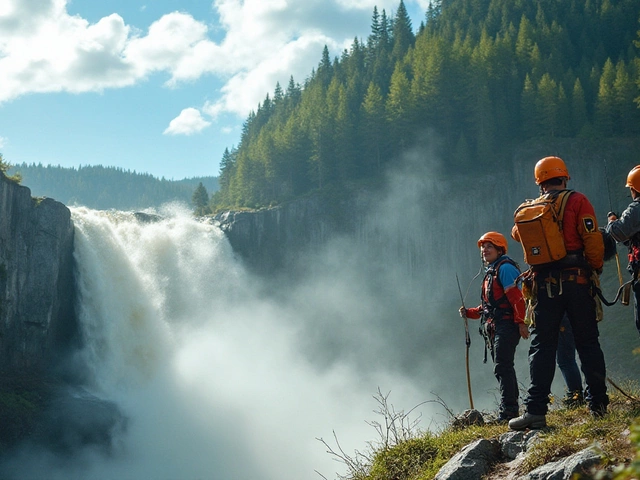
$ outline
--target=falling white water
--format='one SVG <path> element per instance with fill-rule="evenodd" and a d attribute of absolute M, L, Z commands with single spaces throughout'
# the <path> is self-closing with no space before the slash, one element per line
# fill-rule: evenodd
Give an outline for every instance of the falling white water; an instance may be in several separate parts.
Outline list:
<path fill-rule="evenodd" d="M 334 431 L 346 453 L 366 450 L 367 442 L 376 441 L 376 432 L 366 421 L 376 420 L 374 395 L 379 385 L 383 391 L 394 390 L 390 400 L 398 407 L 408 409 L 425 400 L 425 392 L 417 392 L 409 382 L 376 366 L 378 372 L 361 375 L 352 362 L 334 361 L 315 366 L 301 347 L 301 336 L 309 337 L 303 327 L 319 302 L 329 301 L 332 289 L 310 284 L 297 292 L 317 293 L 317 299 L 297 298 L 285 303 L 260 294 L 260 282 L 243 270 L 219 228 L 193 220 L 188 212 L 175 208 L 161 211 L 161 221 L 146 223 L 137 221 L 133 214 L 74 208 L 72 214 L 75 227 L 75 253 L 79 294 L 79 316 L 85 342 L 81 355 L 91 374 L 91 391 L 98 397 L 115 402 L 129 420 L 127 430 L 115 436 L 113 453 L 107 457 L 88 449 L 69 462 L 39 456 L 24 467 L 25 479 L 46 469 L 46 478 L 111 479 L 147 479 L 286 480 L 321 478 L 317 471 L 329 479 L 346 472 L 346 467 L 327 454 L 319 436 L 332 443 Z"/>

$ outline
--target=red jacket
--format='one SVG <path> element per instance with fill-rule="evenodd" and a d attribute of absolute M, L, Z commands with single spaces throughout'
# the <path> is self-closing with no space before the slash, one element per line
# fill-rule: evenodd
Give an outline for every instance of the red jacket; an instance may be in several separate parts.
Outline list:
<path fill-rule="evenodd" d="M 515 283 L 503 286 L 500 277 L 509 279 L 509 275 L 501 276 L 500 272 L 502 268 L 515 270 L 510 276 L 512 278 L 517 277 L 519 272 L 509 261 L 504 260 L 505 257 L 501 257 L 489 267 L 483 282 L 481 297 L 484 305 L 489 305 L 498 306 L 504 309 L 510 310 L 509 314 L 505 318 L 511 319 L 516 323 L 524 323 L 525 309 L 525 302 L 521 291 Z M 484 308 L 481 304 L 480 306 L 466 309 L 466 317 L 473 319 L 479 319 L 483 312 Z M 501 305 L 495 305 L 496 302 Z"/>

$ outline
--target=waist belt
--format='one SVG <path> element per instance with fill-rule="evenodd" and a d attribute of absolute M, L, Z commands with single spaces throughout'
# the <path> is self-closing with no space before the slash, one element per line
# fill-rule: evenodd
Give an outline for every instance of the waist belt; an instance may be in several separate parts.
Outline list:
<path fill-rule="evenodd" d="M 580 268 L 571 268 L 567 269 L 563 269 L 561 272 L 561 279 L 564 281 L 574 282 L 578 284 L 585 285 L 590 284 L 590 273 L 588 270 Z"/>
<path fill-rule="evenodd" d="M 572 282 L 579 285 L 590 285 L 590 271 L 583 268 L 571 267 L 566 269 L 556 270 L 551 270 L 545 273 L 545 277 L 536 272 L 536 282 L 539 287 L 546 289 L 547 295 L 550 299 L 563 294 L 563 283 L 568 282 Z"/>

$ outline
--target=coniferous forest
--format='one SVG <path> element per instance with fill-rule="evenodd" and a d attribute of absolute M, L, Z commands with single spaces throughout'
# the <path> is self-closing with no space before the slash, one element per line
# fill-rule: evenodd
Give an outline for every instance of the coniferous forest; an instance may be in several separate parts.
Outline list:
<path fill-rule="evenodd" d="M 632 0 L 434 0 L 418 28 L 414 29 L 402 0 L 393 16 L 373 8 L 369 38 L 354 38 L 351 47 L 332 59 L 326 46 L 316 67 L 302 85 L 291 78 L 285 88 L 278 84 L 246 119 L 238 146 L 224 152 L 221 164 L 218 192 L 210 199 L 213 210 L 228 207 L 258 207 L 282 202 L 317 190 L 344 189 L 379 178 L 390 163 L 429 132 L 441 161 L 459 169 L 473 166 L 492 167 L 509 160 L 513 147 L 530 139 L 595 138 L 637 138 L 640 134 L 640 2 Z"/>
<path fill-rule="evenodd" d="M 188 205 L 192 205 L 194 189 L 201 185 L 205 188 L 205 196 L 217 189 L 217 177 L 201 177 L 179 180 L 160 179 L 145 173 L 138 173 L 116 167 L 92 166 L 81 166 L 77 169 L 49 165 L 21 163 L 8 168 L 9 175 L 19 174 L 22 182 L 30 188 L 32 195 L 53 198 L 67 205 L 82 205 L 96 209 L 110 209 L 131 210 L 158 207 L 165 203 L 178 202 Z"/>

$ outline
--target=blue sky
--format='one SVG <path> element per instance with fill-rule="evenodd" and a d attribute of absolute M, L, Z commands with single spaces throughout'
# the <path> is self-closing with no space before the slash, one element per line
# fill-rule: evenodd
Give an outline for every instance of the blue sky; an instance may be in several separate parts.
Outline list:
<path fill-rule="evenodd" d="M 393 16 L 400 0 L 0 0 L 0 152 L 12 165 L 24 162 L 77 167 L 81 165 L 114 166 L 169 179 L 217 175 L 223 150 L 238 144 L 242 123 L 279 81 L 285 88 L 291 75 L 301 84 L 320 60 L 323 45 L 327 45 L 333 57 L 351 45 L 355 36 L 367 39 L 374 5 Z M 429 0 L 404 0 L 415 30 L 424 18 Z"/>

